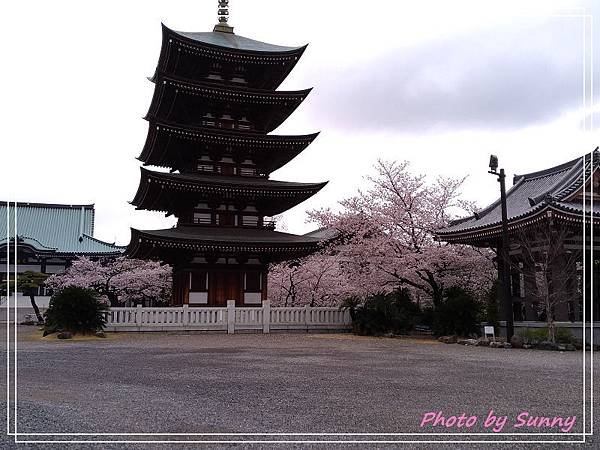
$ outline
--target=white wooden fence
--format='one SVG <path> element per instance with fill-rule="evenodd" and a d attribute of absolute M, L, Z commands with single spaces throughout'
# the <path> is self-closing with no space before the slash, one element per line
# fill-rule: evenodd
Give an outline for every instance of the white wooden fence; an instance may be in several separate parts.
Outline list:
<path fill-rule="evenodd" d="M 327 307 L 271 307 L 268 301 L 263 302 L 263 307 L 235 307 L 235 301 L 229 300 L 226 307 L 166 307 L 162 308 L 134 307 L 112 307 L 106 314 L 106 331 L 218 331 L 232 333 L 239 331 L 254 331 L 266 333 L 281 330 L 302 330 L 306 331 L 333 330 L 345 331 L 351 329 L 351 320 L 347 311 L 342 311 L 337 308 Z"/>

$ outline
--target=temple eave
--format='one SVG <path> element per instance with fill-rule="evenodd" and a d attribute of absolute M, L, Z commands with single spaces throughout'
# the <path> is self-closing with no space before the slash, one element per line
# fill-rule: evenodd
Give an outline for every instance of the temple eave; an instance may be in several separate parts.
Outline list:
<path fill-rule="evenodd" d="M 170 229 L 145 231 L 132 229 L 132 238 L 126 252 L 130 257 L 148 256 L 154 254 L 159 255 L 165 250 L 170 250 L 188 252 L 193 254 L 256 255 L 288 257 L 310 254 L 316 250 L 320 244 L 318 240 L 265 229 L 247 228 L 238 227 L 227 229 L 220 227 L 182 226 Z"/>
<path fill-rule="evenodd" d="M 514 234 L 525 228 L 550 219 L 559 221 L 568 225 L 571 224 L 578 227 L 582 226 L 584 220 L 581 211 L 575 210 L 559 205 L 548 204 L 533 213 L 519 217 L 510 218 L 508 225 L 509 234 Z M 479 242 L 484 244 L 501 239 L 502 231 L 502 225 L 499 221 L 483 226 L 473 226 L 461 228 L 451 231 L 442 230 L 438 231 L 437 235 L 440 240 L 451 243 L 458 243 L 471 244 L 475 245 Z M 587 212 L 585 223 L 588 224 L 593 223 L 594 227 L 600 225 L 600 213 L 594 213 L 593 217 Z"/>

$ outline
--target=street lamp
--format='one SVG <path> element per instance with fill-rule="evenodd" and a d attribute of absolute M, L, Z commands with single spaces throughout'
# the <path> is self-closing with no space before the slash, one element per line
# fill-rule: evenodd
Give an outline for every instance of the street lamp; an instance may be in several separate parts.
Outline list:
<path fill-rule="evenodd" d="M 500 260 L 502 276 L 502 285 L 503 301 L 505 312 L 507 341 L 510 342 L 514 332 L 513 310 L 512 295 L 510 291 L 510 270 L 509 255 L 508 232 L 508 223 L 507 212 L 505 179 L 506 177 L 504 169 L 497 171 L 498 167 L 498 157 L 491 154 L 489 164 L 490 170 L 487 172 L 497 176 L 500 184 L 501 198 L 502 223 L 501 236 Z"/>

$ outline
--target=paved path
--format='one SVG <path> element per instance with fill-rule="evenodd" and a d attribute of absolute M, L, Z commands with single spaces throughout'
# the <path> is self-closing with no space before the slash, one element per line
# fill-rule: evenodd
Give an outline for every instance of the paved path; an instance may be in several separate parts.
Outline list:
<path fill-rule="evenodd" d="M 238 334 L 234 335 L 210 334 L 180 335 L 157 333 L 111 335 L 107 340 L 71 341 L 49 341 L 38 338 L 33 327 L 19 327 L 18 368 L 18 432 L 205 433 L 299 432 L 372 433 L 465 431 L 465 429 L 419 428 L 423 413 L 441 410 L 447 416 L 465 414 L 479 416 L 479 421 L 468 431 L 483 432 L 482 421 L 490 409 L 509 417 L 504 432 L 514 424 L 516 415 L 523 411 L 545 416 L 581 416 L 582 381 L 581 376 L 582 352 L 560 353 L 458 346 L 413 340 L 371 338 L 332 334 Z M 0 392 L 3 412 L 7 408 L 5 383 Z M 384 445 L 359 444 L 360 448 L 390 448 Z M 10 443 L 4 435 L 5 448 L 25 448 Z M 6 361 L 6 342 L 2 339 L 2 361 Z M 581 431 L 581 421 L 577 420 L 572 431 Z M 124 445 L 114 447 L 145 448 L 149 446 Z M 66 448 L 91 448 L 90 443 Z M 463 445 L 459 448 L 483 448 L 479 445 Z M 396 439 L 389 436 L 379 436 L 370 439 Z M 5 326 L 0 329 L 0 336 L 5 336 Z M 59 448 L 57 443 L 42 448 Z M 423 443 L 411 448 L 428 448 Z M 174 449 L 174 443 L 161 447 Z M 456 448 L 452 444 L 437 448 Z"/>

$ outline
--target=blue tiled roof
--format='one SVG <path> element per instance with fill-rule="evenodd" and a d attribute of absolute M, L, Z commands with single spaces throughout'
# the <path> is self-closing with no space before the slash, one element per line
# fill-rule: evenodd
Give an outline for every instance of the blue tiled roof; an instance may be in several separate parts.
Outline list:
<path fill-rule="evenodd" d="M 116 245 L 104 242 L 93 237 L 94 227 L 94 205 L 65 205 L 30 203 L 17 203 L 17 235 L 21 242 L 41 252 L 48 252 L 60 254 L 74 254 L 78 255 L 95 254 L 120 254 L 125 248 Z M 0 205 L 0 245 L 5 244 L 7 240 L 7 202 L 3 201 Z M 14 204 L 10 204 L 10 239 L 14 238 L 13 222 L 14 218 Z"/>

